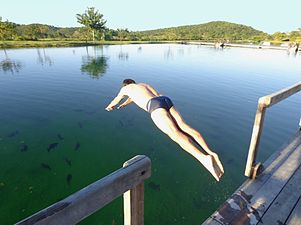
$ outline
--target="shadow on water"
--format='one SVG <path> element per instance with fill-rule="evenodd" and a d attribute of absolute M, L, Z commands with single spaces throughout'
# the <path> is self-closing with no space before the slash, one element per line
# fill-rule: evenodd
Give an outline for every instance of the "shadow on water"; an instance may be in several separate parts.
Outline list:
<path fill-rule="evenodd" d="M 0 71 L 3 71 L 5 73 L 10 73 L 12 74 L 17 73 L 21 70 L 23 66 L 22 66 L 21 62 L 14 60 L 13 60 L 9 58 L 7 53 L 5 49 L 4 51 L 5 55 L 5 59 L 0 61 Z"/>

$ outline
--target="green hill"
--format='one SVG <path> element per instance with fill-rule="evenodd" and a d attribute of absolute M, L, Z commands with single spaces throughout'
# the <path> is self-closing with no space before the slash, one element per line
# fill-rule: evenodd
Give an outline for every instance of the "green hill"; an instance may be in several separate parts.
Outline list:
<path fill-rule="evenodd" d="M 16 33 L 19 37 L 23 37 L 25 39 L 35 40 L 38 39 L 42 39 L 51 38 L 49 39 L 58 38 L 68 38 L 72 36 L 76 30 L 80 29 L 78 28 L 61 28 L 48 25 L 44 24 L 37 24 L 21 25 L 17 24 L 15 28 Z"/>
<path fill-rule="evenodd" d="M 227 22 L 221 21 L 214 21 L 206 23 L 197 25 L 191 25 L 175 27 L 160 29 L 137 32 L 134 32 L 135 36 L 142 40 L 203 40 L 207 41 L 212 40 L 218 40 L 220 39 L 233 41 L 238 40 L 251 40 L 253 39 L 266 37 L 269 35 L 261 31 L 255 29 L 249 26 Z"/>
<path fill-rule="evenodd" d="M 118 29 L 116 30 L 107 28 L 103 34 L 96 32 L 96 39 L 100 40 L 103 38 L 108 41 L 182 41 L 193 40 L 213 42 L 215 41 L 246 42 L 276 41 L 280 42 L 287 41 L 293 41 L 297 42 L 301 40 L 301 27 L 297 30 L 288 33 L 278 32 L 272 35 L 266 33 L 245 25 L 221 21 L 215 21 L 202 24 L 182 26 L 151 30 L 133 32 L 126 29 Z M 92 40 L 91 32 L 88 31 L 87 28 L 81 27 L 69 27 L 64 28 L 41 24 L 36 24 L 22 25 L 7 21 L 2 21 L 0 16 L 0 40 L 12 40 L 16 41 L 21 40 L 27 41 L 44 40 L 58 40 L 81 41 L 87 41 Z"/>

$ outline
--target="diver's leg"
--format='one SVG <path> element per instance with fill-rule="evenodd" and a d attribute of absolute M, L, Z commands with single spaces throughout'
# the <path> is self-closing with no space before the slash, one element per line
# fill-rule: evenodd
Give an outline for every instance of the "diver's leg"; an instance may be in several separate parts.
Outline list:
<path fill-rule="evenodd" d="M 188 125 L 184 120 L 181 115 L 176 109 L 174 106 L 172 106 L 169 111 L 171 115 L 176 122 L 180 129 L 182 130 L 193 138 L 207 153 L 213 156 L 216 161 L 222 172 L 224 172 L 224 170 L 221 162 L 219 159 L 218 155 L 210 149 L 202 136 L 198 131 Z"/>
<path fill-rule="evenodd" d="M 206 169 L 213 175 L 215 179 L 219 181 L 219 179 L 222 175 L 223 173 L 220 169 L 212 155 L 206 155 L 200 152 L 193 144 L 189 137 L 178 129 L 178 128 L 171 116 L 165 109 L 159 108 L 152 112 L 151 117 L 156 126 L 162 131 L 166 134 L 174 141 L 179 144 L 182 148 L 194 157 L 200 162 L 201 162 Z"/>

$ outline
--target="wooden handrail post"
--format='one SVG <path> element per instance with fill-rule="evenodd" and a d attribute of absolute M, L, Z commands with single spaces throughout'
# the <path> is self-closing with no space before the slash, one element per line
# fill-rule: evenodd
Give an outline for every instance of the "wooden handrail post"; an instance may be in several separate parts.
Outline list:
<path fill-rule="evenodd" d="M 124 201 L 124 225 L 144 225 L 144 183 L 141 183 L 134 188 L 128 191 L 123 195 Z"/>
<path fill-rule="evenodd" d="M 124 225 L 144 225 L 144 182 L 142 182 L 130 190 L 129 190 L 123 194 L 124 204 Z M 131 164 L 131 160 L 124 163 L 123 167 L 129 166 Z"/>
<path fill-rule="evenodd" d="M 257 174 L 253 174 L 254 172 L 255 163 L 256 159 L 257 151 L 259 145 L 264 119 L 266 109 L 265 104 L 261 103 L 262 99 L 259 99 L 259 101 L 257 109 L 254 123 L 253 128 L 251 140 L 249 149 L 246 167 L 245 171 L 245 175 L 249 177 L 255 178 Z"/>
<path fill-rule="evenodd" d="M 301 82 L 298 83 L 293 85 L 287 88 L 281 90 L 270 95 L 264 96 L 259 99 L 254 123 L 253 128 L 251 140 L 249 148 L 248 156 L 245 171 L 245 176 L 247 176 L 253 179 L 255 179 L 257 174 L 257 172 L 261 167 L 261 163 L 255 164 L 256 159 L 257 151 L 259 145 L 264 119 L 266 108 L 267 108 L 279 102 L 300 91 L 301 91 Z M 300 121 L 299 125 L 301 128 L 300 123 L 301 125 L 301 118 Z"/>

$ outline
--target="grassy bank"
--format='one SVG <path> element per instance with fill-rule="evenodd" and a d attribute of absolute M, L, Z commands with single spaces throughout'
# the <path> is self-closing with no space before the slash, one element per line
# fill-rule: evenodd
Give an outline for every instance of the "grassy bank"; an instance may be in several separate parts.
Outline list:
<path fill-rule="evenodd" d="M 42 40 L 38 41 L 0 41 L 0 49 L 19 48 L 32 48 L 59 47 L 72 47 L 83 46 L 104 45 L 102 44 L 110 45 L 131 44 L 142 44 L 161 43 L 167 43 L 165 42 L 159 41 L 155 42 L 151 41 L 94 41 L 96 42 L 88 41 L 76 41 L 56 40 L 58 41 L 50 40 Z"/>

